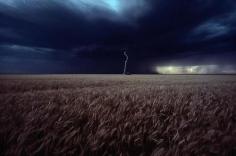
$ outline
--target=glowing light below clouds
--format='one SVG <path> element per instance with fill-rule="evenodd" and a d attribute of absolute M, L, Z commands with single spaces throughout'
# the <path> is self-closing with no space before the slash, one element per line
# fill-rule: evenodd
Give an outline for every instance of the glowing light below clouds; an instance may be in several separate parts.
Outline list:
<path fill-rule="evenodd" d="M 210 65 L 199 65 L 197 66 L 161 66 L 156 68 L 156 71 L 161 74 L 231 74 L 236 73 L 236 72 L 232 66 L 228 66 Z"/>

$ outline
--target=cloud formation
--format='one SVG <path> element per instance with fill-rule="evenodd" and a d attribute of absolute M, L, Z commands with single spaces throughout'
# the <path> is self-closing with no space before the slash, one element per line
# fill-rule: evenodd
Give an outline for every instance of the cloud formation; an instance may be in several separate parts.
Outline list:
<path fill-rule="evenodd" d="M 33 15 L 41 15 L 42 17 L 37 18 L 45 18 L 43 11 L 50 11 L 48 12 L 54 11 L 56 12 L 61 10 L 69 12 L 76 15 L 83 16 L 88 19 L 92 20 L 93 19 L 101 18 L 108 19 L 114 21 L 127 21 L 132 20 L 132 21 L 146 13 L 149 7 L 149 3 L 143 0 L 128 0 L 130 1 L 122 0 L 65 0 L 50 0 L 52 1 L 44 0 L 1 0 L 0 3 L 3 9 L 2 11 L 9 14 L 30 20 L 35 20 L 29 18 L 36 17 Z M 27 14 L 32 14 L 32 16 L 30 15 L 23 17 Z"/>
<path fill-rule="evenodd" d="M 40 59 L 43 61 L 46 59 L 57 60 L 63 58 L 65 66 L 72 66 L 71 62 L 77 62 L 73 66 L 92 66 L 90 71 L 115 72 L 119 72 L 122 59 L 122 50 L 127 48 L 130 58 L 129 68 L 135 72 L 149 72 L 153 70 L 152 66 L 158 64 L 164 64 L 172 61 L 189 65 L 226 64 L 235 64 L 236 54 L 236 47 L 235 43 L 236 33 L 236 0 L 211 0 L 207 1 L 203 0 L 182 1 L 168 0 L 77 0 L 0 0 L 0 56 L 21 60 L 26 59 Z M 36 46 L 45 55 L 40 55 L 34 51 Z M 112 63 L 114 67 L 112 69 L 108 68 Z M 53 52 L 44 50 L 50 48 Z M 147 69 L 142 69 L 145 64 Z M 12 46 L 18 47 L 12 50 Z M 24 52 L 31 55 L 23 55 Z M 113 60 L 110 65 L 109 60 Z M 1 67 L 4 62 L 0 62 Z M 20 50 L 22 55 L 18 54 Z M 80 61 L 84 59 L 89 61 Z M 84 64 L 79 62 L 88 62 Z M 7 64 L 6 60 L 3 64 Z"/>
<path fill-rule="evenodd" d="M 133 18 L 137 18 L 143 14 L 147 9 L 148 8 L 148 4 L 143 0 L 129 0 L 128 2 L 125 0 L 69 0 L 67 1 L 59 1 L 59 3 L 62 3 L 70 8 L 75 11 L 79 11 L 77 12 L 82 13 L 88 18 L 101 18 L 101 17 L 110 19 L 111 20 L 133 20 Z"/>

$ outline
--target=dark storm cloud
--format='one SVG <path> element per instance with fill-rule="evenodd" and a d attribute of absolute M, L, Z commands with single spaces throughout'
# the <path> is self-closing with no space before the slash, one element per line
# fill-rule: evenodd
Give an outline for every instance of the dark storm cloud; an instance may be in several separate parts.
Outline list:
<path fill-rule="evenodd" d="M 192 64 L 207 64 L 207 60 L 213 63 L 225 63 L 232 64 L 236 58 L 236 47 L 235 43 L 236 35 L 236 1 L 232 0 L 185 0 L 181 1 L 171 0 L 105 0 L 29 0 L 0 0 L 0 53 L 1 58 L 12 58 L 20 60 L 27 59 L 37 59 L 42 61 L 47 60 L 52 62 L 56 60 L 63 61 L 63 67 L 68 66 L 76 66 L 80 67 L 85 66 L 92 68 L 96 71 L 109 72 L 112 70 L 119 72 L 122 59 L 122 50 L 127 48 L 131 59 L 130 68 L 136 72 L 145 72 L 150 69 L 149 67 L 159 63 L 172 62 L 176 62 Z M 142 69 L 144 65 L 149 69 Z M 225 55 L 231 57 L 221 57 Z M 7 64 L 6 59 L 3 63 Z"/>

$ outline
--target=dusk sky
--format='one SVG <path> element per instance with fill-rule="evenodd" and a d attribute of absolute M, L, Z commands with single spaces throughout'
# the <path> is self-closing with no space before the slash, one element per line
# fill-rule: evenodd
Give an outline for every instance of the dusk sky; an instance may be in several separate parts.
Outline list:
<path fill-rule="evenodd" d="M 69 73 L 122 73 L 124 60 L 123 51 L 126 50 L 129 56 L 128 71 L 132 73 L 152 73 L 172 70 L 183 72 L 216 73 L 236 73 L 236 0 L 230 0 L 119 0 L 0 0 L 0 73 Z"/>

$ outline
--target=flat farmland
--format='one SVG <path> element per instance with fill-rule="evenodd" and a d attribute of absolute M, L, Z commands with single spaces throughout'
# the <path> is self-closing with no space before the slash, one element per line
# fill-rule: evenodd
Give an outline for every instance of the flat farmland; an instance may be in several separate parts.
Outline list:
<path fill-rule="evenodd" d="M 130 155 L 177 156 L 199 155 L 206 156 L 211 155 L 227 156 L 236 155 L 236 76 L 232 75 L 131 75 L 127 76 L 123 75 L 0 75 L 0 155 L 35 156 L 42 155 L 122 155 L 126 156 Z"/>

